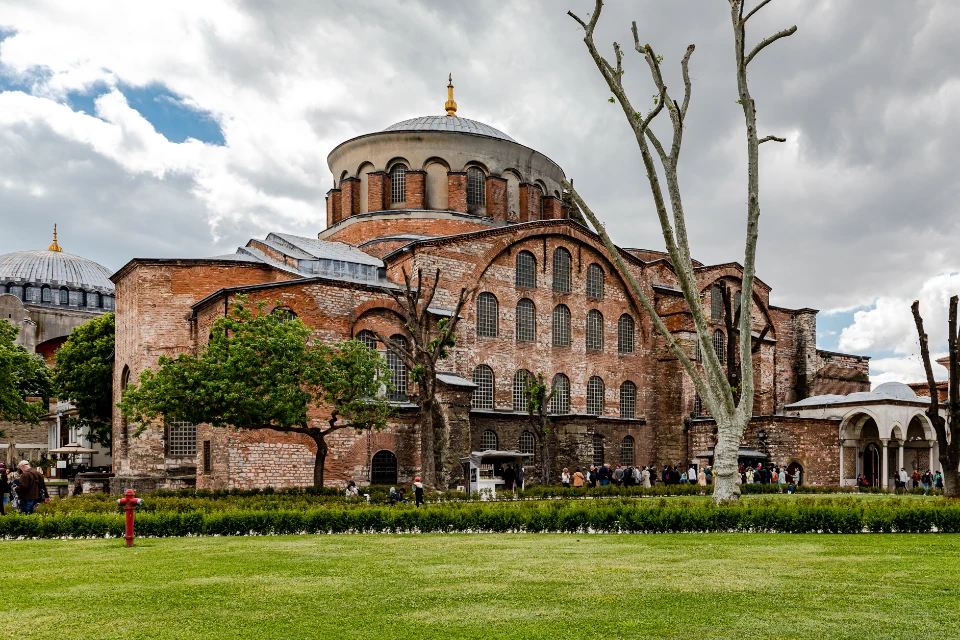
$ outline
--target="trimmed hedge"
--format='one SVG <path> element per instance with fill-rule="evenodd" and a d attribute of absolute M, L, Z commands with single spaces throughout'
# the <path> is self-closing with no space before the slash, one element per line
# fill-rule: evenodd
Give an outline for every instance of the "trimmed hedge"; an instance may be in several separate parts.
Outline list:
<path fill-rule="evenodd" d="M 270 535 L 315 533 L 496 532 L 641 533 L 714 532 L 848 533 L 875 532 L 960 532 L 960 501 L 943 499 L 926 502 L 897 500 L 870 502 L 842 498 L 794 501 L 758 500 L 719 506 L 707 501 L 626 500 L 445 504 L 418 509 L 409 506 L 352 508 L 339 506 L 300 510 L 249 510 L 139 513 L 136 518 L 136 535 L 159 537 L 198 535 Z M 124 519 L 121 514 L 77 513 L 69 514 L 22 516 L 17 515 L 0 518 L 0 538 L 122 537 Z"/>

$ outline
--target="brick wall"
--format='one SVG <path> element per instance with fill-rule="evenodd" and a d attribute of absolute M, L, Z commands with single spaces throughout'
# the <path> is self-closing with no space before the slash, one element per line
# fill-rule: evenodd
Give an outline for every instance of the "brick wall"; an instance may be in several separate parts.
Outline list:
<path fill-rule="evenodd" d="M 486 179 L 486 191 L 485 195 L 486 209 L 486 214 L 496 220 L 505 222 L 507 219 L 507 181 L 504 177 L 490 175 Z"/>
<path fill-rule="evenodd" d="M 464 213 L 467 213 L 467 176 L 466 172 L 454 172 L 448 172 L 448 210 Z"/>
<path fill-rule="evenodd" d="M 377 218 L 359 220 L 327 236 L 325 240 L 342 242 L 356 246 L 372 239 L 393 235 L 408 234 L 438 236 L 450 235 L 487 229 L 491 227 L 480 221 L 473 221 L 468 218 L 462 219 L 427 219 L 412 217 L 408 218 L 385 219 Z"/>
<path fill-rule="evenodd" d="M 341 219 L 360 213 L 360 180 L 356 178 L 344 178 L 341 184 Z"/>
<path fill-rule="evenodd" d="M 342 194 L 340 189 L 332 189 L 327 192 L 326 199 L 327 225 L 329 227 L 338 222 L 343 218 L 341 204 L 341 196 Z"/>
<path fill-rule="evenodd" d="M 368 195 L 367 210 L 370 212 L 380 211 L 390 208 L 390 183 L 388 174 L 383 171 L 375 171 L 367 174 L 368 178 Z"/>
<path fill-rule="evenodd" d="M 425 205 L 425 189 L 426 171 L 406 171 L 405 177 L 406 197 L 405 208 L 410 209 L 423 209 Z"/>

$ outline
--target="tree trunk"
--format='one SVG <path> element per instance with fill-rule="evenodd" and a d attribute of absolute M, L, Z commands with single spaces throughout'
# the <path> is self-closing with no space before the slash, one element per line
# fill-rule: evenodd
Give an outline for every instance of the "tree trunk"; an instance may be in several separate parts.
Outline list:
<path fill-rule="evenodd" d="M 738 466 L 738 457 L 740 442 L 746 425 L 736 424 L 736 419 L 723 426 L 718 419 L 718 437 L 714 453 L 714 501 L 718 503 L 738 500 L 741 493 Z"/>
<path fill-rule="evenodd" d="M 317 446 L 317 451 L 315 459 L 313 480 L 315 488 L 323 488 L 324 484 L 325 459 L 328 452 L 328 448 L 325 442 L 324 434 L 314 435 L 313 438 Z"/>
<path fill-rule="evenodd" d="M 433 399 L 422 399 L 420 414 L 421 422 L 421 480 L 428 488 L 437 488 L 437 480 L 435 450 L 435 432 Z"/>
<path fill-rule="evenodd" d="M 952 463 L 941 456 L 940 461 L 943 468 L 943 475 L 944 497 L 960 497 L 960 482 L 956 470 L 958 466 L 956 462 Z"/>
<path fill-rule="evenodd" d="M 546 435 L 541 435 L 541 455 L 542 477 L 542 484 L 546 487 L 552 485 L 552 478 L 548 443 Z"/>

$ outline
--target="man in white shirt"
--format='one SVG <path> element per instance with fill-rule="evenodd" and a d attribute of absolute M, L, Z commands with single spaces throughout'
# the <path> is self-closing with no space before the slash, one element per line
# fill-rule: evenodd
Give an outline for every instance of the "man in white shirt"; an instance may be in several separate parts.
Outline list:
<path fill-rule="evenodd" d="M 688 483 L 693 484 L 697 483 L 698 474 L 696 470 L 692 464 L 689 468 L 687 473 Z"/>
<path fill-rule="evenodd" d="M 905 488 L 907 487 L 908 475 L 902 466 L 899 473 L 899 478 L 901 487 Z"/>

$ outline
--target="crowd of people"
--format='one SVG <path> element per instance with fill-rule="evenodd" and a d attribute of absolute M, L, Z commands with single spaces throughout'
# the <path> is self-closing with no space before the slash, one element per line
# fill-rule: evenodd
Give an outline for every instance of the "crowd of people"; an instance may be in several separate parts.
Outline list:
<path fill-rule="evenodd" d="M 8 470 L 4 464 L 0 463 L 0 515 L 6 515 L 6 503 L 22 514 L 32 514 L 40 502 L 49 502 L 49 496 L 43 475 L 38 470 L 31 467 L 28 461 L 24 460 L 19 463 L 16 470 Z"/>
<path fill-rule="evenodd" d="M 893 477 L 894 489 L 911 489 L 922 488 L 927 491 L 934 489 L 943 490 L 943 477 L 940 471 L 932 472 L 928 470 L 921 472 L 916 468 L 911 475 L 906 472 L 905 468 L 901 467 L 899 473 Z M 861 473 L 857 478 L 857 487 L 864 488 L 875 485 L 866 475 Z"/>
<path fill-rule="evenodd" d="M 626 487 L 637 486 L 648 488 L 661 484 L 688 484 L 704 486 L 713 484 L 713 467 L 708 465 L 698 468 L 692 464 L 685 472 L 680 466 L 666 465 L 659 470 L 654 466 L 611 465 L 607 463 L 600 465 L 591 465 L 585 473 L 577 467 L 572 475 L 567 467 L 563 469 L 560 478 L 563 487 L 592 487 L 613 485 Z M 792 473 L 778 466 L 766 468 L 760 463 L 755 466 L 740 464 L 738 470 L 741 484 L 781 484 L 790 488 L 800 484 L 802 471 L 798 468 Z"/>

